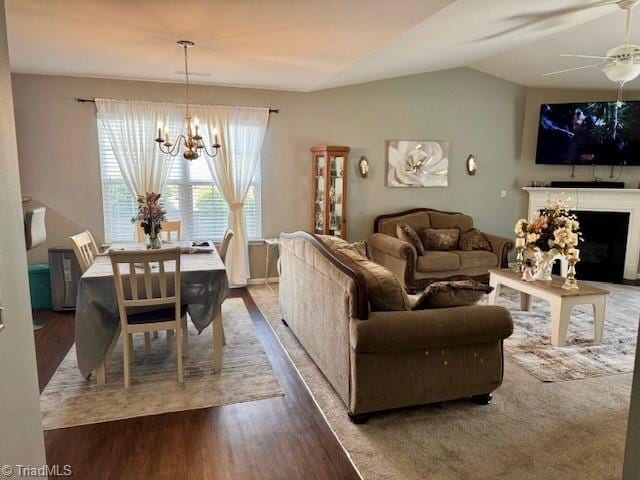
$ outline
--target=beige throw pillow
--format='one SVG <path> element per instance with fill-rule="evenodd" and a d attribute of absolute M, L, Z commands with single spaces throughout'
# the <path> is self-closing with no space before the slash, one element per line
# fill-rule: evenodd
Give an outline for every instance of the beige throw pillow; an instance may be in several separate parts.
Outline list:
<path fill-rule="evenodd" d="M 428 229 L 421 229 L 420 234 L 425 250 L 438 251 L 445 251 L 454 250 L 457 248 L 460 235 L 460 230 L 456 228 L 438 229 L 426 228 Z"/>
<path fill-rule="evenodd" d="M 493 288 L 481 282 L 469 279 L 470 280 L 439 281 L 431 283 L 424 291 L 413 306 L 413 310 L 419 310 L 433 308 L 444 308 L 474 305 L 482 298 L 482 296 L 491 292 Z"/>
<path fill-rule="evenodd" d="M 369 253 L 368 245 L 366 241 L 362 240 L 363 241 L 359 241 L 351 243 L 350 246 L 363 257 L 368 259 L 371 260 L 371 257 Z"/>
<path fill-rule="evenodd" d="M 330 250 L 334 251 L 338 248 L 347 248 L 351 247 L 359 254 L 366 258 L 371 259 L 369 252 L 368 245 L 365 240 L 350 243 L 340 237 L 333 236 L 329 235 L 318 235 L 319 238 L 328 246 Z"/>
<path fill-rule="evenodd" d="M 369 260 L 357 252 L 353 246 L 340 247 L 335 250 L 336 255 L 347 264 L 362 274 L 367 286 L 368 296 L 372 311 L 396 311 L 411 310 L 409 299 L 403 287 L 394 275 L 387 269 L 383 266 Z"/>
<path fill-rule="evenodd" d="M 405 223 L 399 223 L 396 227 L 396 235 L 399 239 L 409 243 L 415 248 L 418 255 L 423 255 L 425 249 L 422 241 L 419 236 L 412 227 Z"/>

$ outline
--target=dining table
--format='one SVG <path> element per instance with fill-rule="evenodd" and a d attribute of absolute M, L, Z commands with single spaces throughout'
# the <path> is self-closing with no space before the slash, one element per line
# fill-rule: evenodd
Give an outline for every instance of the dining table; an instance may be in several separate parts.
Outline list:
<path fill-rule="evenodd" d="M 113 243 L 104 252 L 100 253 L 79 280 L 75 319 L 75 336 L 77 361 L 80 372 L 87 379 L 96 371 L 98 383 L 105 383 L 105 366 L 111 351 L 117 342 L 120 331 L 120 322 L 111 262 L 108 253 L 109 249 L 124 250 L 135 250 L 146 249 L 145 245 L 140 243 Z M 176 241 L 162 246 L 166 248 L 181 248 L 181 301 L 186 307 L 189 318 L 200 334 L 220 312 L 221 306 L 229 291 L 229 286 L 225 266 L 212 241 L 198 243 L 187 241 Z M 167 265 L 166 272 L 174 271 L 175 265 Z"/>

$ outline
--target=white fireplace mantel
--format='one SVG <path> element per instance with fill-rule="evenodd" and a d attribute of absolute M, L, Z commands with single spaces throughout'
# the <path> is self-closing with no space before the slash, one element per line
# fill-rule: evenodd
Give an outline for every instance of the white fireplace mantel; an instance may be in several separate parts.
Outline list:
<path fill-rule="evenodd" d="M 627 243 L 625 257 L 624 280 L 636 280 L 640 278 L 640 189 L 575 188 L 527 187 L 522 188 L 529 193 L 528 215 L 530 219 L 542 208 L 548 206 L 549 202 L 561 198 L 565 199 L 571 209 L 582 211 L 625 212 L 629 213 L 629 225 L 627 235 Z"/>

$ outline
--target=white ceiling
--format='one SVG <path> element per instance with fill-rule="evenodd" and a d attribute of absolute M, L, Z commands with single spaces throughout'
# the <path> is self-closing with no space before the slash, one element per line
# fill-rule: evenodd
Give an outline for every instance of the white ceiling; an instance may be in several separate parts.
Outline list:
<path fill-rule="evenodd" d="M 230 0 L 6 0 L 11 65 L 13 72 L 175 81 L 182 81 L 182 53 L 175 45 L 175 40 L 188 39 L 197 43 L 190 51 L 190 65 L 192 72 L 208 74 L 192 78 L 199 83 L 308 91 L 416 73 L 468 66 L 526 85 L 583 88 L 616 88 L 598 71 L 585 71 L 553 77 L 541 77 L 546 71 L 585 64 L 589 61 L 557 57 L 561 53 L 600 53 L 621 42 L 625 15 L 609 0 Z M 640 12 L 633 23 L 640 28 Z"/>
<path fill-rule="evenodd" d="M 598 60 L 580 59 L 560 57 L 560 54 L 576 54 L 603 55 L 608 49 L 623 43 L 626 13 L 615 9 L 614 12 L 585 24 L 551 35 L 539 40 L 499 54 L 471 65 L 474 68 L 514 82 L 533 87 L 561 88 L 569 86 L 574 88 L 597 89 L 616 89 L 616 85 L 608 80 L 600 69 L 594 68 L 568 73 L 544 77 L 543 73 L 598 63 Z M 631 38 L 631 43 L 640 43 L 640 5 L 632 17 L 633 26 Z M 625 90 L 640 89 L 640 78 L 625 85 Z"/>

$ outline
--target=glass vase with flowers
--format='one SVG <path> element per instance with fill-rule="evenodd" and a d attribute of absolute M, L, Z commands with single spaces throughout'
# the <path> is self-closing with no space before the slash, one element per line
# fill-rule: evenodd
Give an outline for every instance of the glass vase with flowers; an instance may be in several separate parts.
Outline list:
<path fill-rule="evenodd" d="M 166 221 L 166 212 L 160 202 L 161 194 L 153 192 L 149 192 L 144 195 L 138 195 L 137 199 L 138 207 L 138 212 L 136 216 L 132 218 L 132 223 L 139 223 L 144 232 L 147 237 L 147 243 L 146 245 L 148 249 L 159 249 L 162 245 L 160 237 L 160 232 L 162 228 L 162 223 Z"/>

